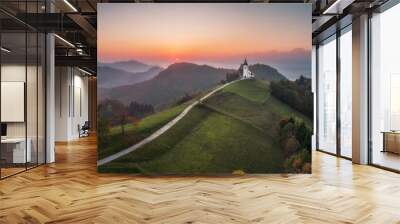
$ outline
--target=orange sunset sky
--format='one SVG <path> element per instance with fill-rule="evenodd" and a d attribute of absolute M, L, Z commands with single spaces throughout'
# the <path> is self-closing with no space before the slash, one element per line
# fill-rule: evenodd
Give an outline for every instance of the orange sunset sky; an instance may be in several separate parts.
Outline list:
<path fill-rule="evenodd" d="M 285 57 L 291 63 L 301 63 L 309 60 L 299 57 L 310 57 L 309 53 L 311 48 L 311 7 L 307 4 L 243 4 L 239 3 L 221 4 L 159 4 L 144 3 L 140 4 L 98 4 L 98 57 L 100 62 L 109 62 L 134 59 L 150 64 L 165 66 L 175 62 L 184 61 L 209 64 L 219 66 L 234 67 L 246 57 L 256 62 L 261 62 L 270 60 L 285 63 Z"/>

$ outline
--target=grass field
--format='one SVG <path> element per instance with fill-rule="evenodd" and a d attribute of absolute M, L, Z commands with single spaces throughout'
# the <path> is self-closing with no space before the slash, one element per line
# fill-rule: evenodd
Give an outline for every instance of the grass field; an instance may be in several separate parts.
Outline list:
<path fill-rule="evenodd" d="M 258 103 L 262 103 L 266 101 L 269 97 L 270 95 L 269 89 L 269 85 L 267 81 L 255 80 L 242 80 L 242 81 L 234 83 L 230 85 L 223 89 L 223 92 L 233 93 L 238 95 L 248 100 Z"/>
<path fill-rule="evenodd" d="M 304 116 L 270 95 L 268 82 L 253 80 L 245 80 L 233 84 L 218 92 L 197 106 L 173 127 L 154 141 L 131 153 L 121 158 L 99 167 L 99 171 L 106 172 L 124 172 L 154 174 L 204 174 L 231 173 L 237 170 L 241 170 L 247 173 L 278 173 L 283 171 L 284 154 L 277 141 L 277 134 L 279 122 L 282 118 L 293 116 L 305 120 L 311 127 L 311 121 Z"/>

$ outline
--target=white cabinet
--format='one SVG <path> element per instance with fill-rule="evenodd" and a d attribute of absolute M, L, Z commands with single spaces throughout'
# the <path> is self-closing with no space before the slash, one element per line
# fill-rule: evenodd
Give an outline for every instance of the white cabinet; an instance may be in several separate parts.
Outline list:
<path fill-rule="evenodd" d="M 12 147 L 12 158 L 13 158 L 12 162 L 18 164 L 16 163 L 20 163 L 31 162 L 32 158 L 31 147 L 32 149 L 32 143 L 31 139 L 27 138 L 27 145 L 24 138 L 6 138 L 8 139 L 3 139 L 1 140 L 1 144 L 6 144 L 9 146 L 7 147 Z M 26 151 L 25 149 L 25 145 L 26 143 Z"/>

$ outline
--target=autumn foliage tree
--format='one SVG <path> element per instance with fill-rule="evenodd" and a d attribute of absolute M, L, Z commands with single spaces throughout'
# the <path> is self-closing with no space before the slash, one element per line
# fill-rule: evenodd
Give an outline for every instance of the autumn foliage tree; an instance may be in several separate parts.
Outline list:
<path fill-rule="evenodd" d="M 312 130 L 302 121 L 298 121 L 291 117 L 290 118 L 281 120 L 280 122 L 279 135 L 279 141 L 282 148 L 287 158 L 284 164 L 285 167 L 288 172 L 300 173 L 311 173 L 311 142 Z"/>
<path fill-rule="evenodd" d="M 137 119 L 129 114 L 128 111 L 128 107 L 116 100 L 104 100 L 99 106 L 98 110 L 99 118 L 107 120 L 113 126 L 117 126 L 118 124 L 121 128 L 121 132 L 124 136 L 125 132 L 125 125 L 136 121 Z"/>

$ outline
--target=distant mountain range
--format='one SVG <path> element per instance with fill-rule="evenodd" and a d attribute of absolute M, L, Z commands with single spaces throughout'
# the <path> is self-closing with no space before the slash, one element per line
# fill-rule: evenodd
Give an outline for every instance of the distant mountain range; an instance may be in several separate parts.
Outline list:
<path fill-rule="evenodd" d="M 133 101 L 153 105 L 156 109 L 175 102 L 186 94 L 190 94 L 208 89 L 216 85 L 226 78 L 226 73 L 237 71 L 232 69 L 216 68 L 206 65 L 200 65 L 184 62 L 172 64 L 167 68 L 154 77 L 145 81 L 138 83 L 124 85 L 111 88 L 105 88 L 108 81 L 114 78 L 108 77 L 101 81 L 106 74 L 102 74 L 102 70 L 107 71 L 112 75 L 112 70 L 103 68 L 98 71 L 100 81 L 98 94 L 100 101 L 104 99 L 115 99 L 127 104 Z M 267 65 L 261 64 L 250 65 L 250 70 L 256 74 L 256 78 L 270 81 L 275 80 L 287 79 L 275 69 Z M 120 76 L 126 77 L 126 74 Z M 109 81 L 114 83 L 118 81 Z"/>
<path fill-rule="evenodd" d="M 98 67 L 98 87 L 103 88 L 112 88 L 125 85 L 129 85 L 145 81 L 153 78 L 159 74 L 159 72 L 163 70 L 162 68 L 154 66 L 145 71 L 141 72 L 128 72 L 124 70 L 115 68 L 108 66 L 103 65 Z"/>
<path fill-rule="evenodd" d="M 111 63 L 100 63 L 99 62 L 98 67 L 102 67 L 105 66 L 120 70 L 121 70 L 132 73 L 143 72 L 148 71 L 150 68 L 155 67 L 159 67 L 157 66 L 150 65 L 134 60 L 129 60 L 127 61 L 119 61 Z"/>

